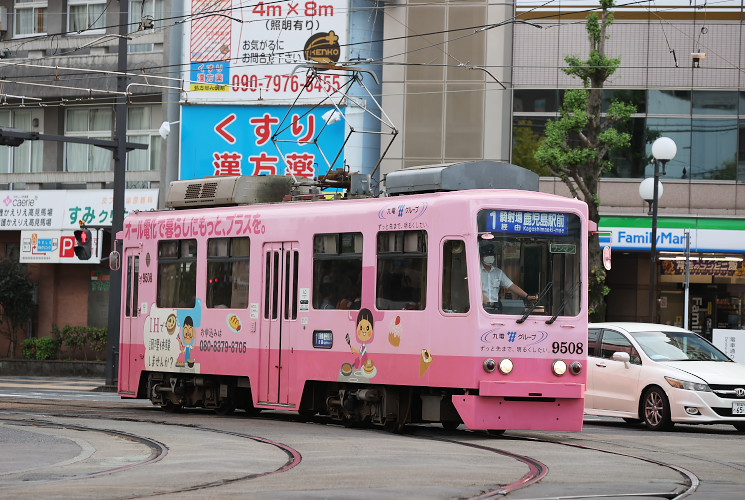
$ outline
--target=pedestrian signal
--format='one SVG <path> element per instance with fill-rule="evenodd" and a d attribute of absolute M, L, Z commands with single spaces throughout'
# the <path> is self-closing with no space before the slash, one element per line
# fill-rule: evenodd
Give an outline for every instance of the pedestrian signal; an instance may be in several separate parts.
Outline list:
<path fill-rule="evenodd" d="M 75 254 L 79 260 L 90 260 L 92 253 L 92 238 L 91 231 L 86 228 L 82 228 L 74 231 L 75 241 L 76 239 L 76 245 L 74 249 Z"/>

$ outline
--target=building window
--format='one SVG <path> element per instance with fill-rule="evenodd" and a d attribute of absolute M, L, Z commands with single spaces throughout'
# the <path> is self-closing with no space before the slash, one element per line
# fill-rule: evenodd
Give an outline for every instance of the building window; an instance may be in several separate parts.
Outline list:
<path fill-rule="evenodd" d="M 360 309 L 361 299 L 362 257 L 363 237 L 361 233 L 333 233 L 331 234 L 319 234 L 314 237 L 313 294 L 313 308 L 318 309 Z"/>
<path fill-rule="evenodd" d="M 128 111 L 128 126 L 127 141 L 148 144 L 148 150 L 133 150 L 127 153 L 127 171 L 154 171 L 160 157 L 162 140 L 156 129 L 152 127 L 153 106 L 129 106 Z M 70 108 L 66 110 L 65 123 L 65 132 L 67 136 L 112 140 L 115 116 L 113 106 L 91 108 Z M 109 150 L 94 145 L 65 143 L 65 171 L 78 172 L 111 171 L 113 158 Z"/>
<path fill-rule="evenodd" d="M 206 306 L 210 308 L 238 308 L 245 309 L 248 305 L 249 278 L 250 239 L 245 238 L 222 238 L 208 239 L 207 283 Z M 234 329 L 239 326 L 231 325 Z"/>
<path fill-rule="evenodd" d="M 163 141 L 158 132 L 157 128 L 153 128 L 152 119 L 154 109 L 150 106 L 130 106 L 128 109 L 128 129 L 127 140 L 130 142 L 148 144 L 148 150 L 132 150 L 127 155 L 127 171 L 149 171 L 156 170 L 155 165 L 158 165 L 161 153 L 161 148 Z"/>
<path fill-rule="evenodd" d="M 106 10 L 106 5 L 104 1 L 86 0 L 68 0 L 68 32 L 88 32 L 96 30 L 103 32 L 105 30 Z"/>
<path fill-rule="evenodd" d="M 0 146 L 0 173 L 18 173 L 41 172 L 43 168 L 42 156 L 43 152 L 43 141 L 24 141 L 21 145 L 16 147 L 6 146 Z M 0 126 L 15 128 L 26 131 L 34 131 L 33 123 L 34 117 L 34 112 L 29 109 L 17 109 L 15 110 L 6 110 L 0 111 Z"/>
<path fill-rule="evenodd" d="M 72 137 L 83 137 L 110 140 L 114 126 L 114 116 L 113 109 L 109 107 L 103 108 L 71 108 L 66 110 L 65 123 L 65 135 Z M 76 172 L 111 171 L 112 155 L 109 150 L 95 146 L 85 144 L 65 143 L 65 171 Z"/>
<path fill-rule="evenodd" d="M 197 242 L 194 238 L 186 240 L 160 241 L 158 247 L 157 306 L 161 308 L 193 308 L 196 303 L 196 288 Z"/>
<path fill-rule="evenodd" d="M 16 0 L 14 8 L 15 14 L 15 29 L 14 34 L 19 37 L 26 36 L 37 35 L 46 33 L 46 25 L 45 21 L 46 15 L 47 1 L 29 0 Z"/>
<path fill-rule="evenodd" d="M 165 16 L 164 11 L 164 0 L 130 0 L 129 8 L 130 30 L 132 32 L 140 31 L 141 23 L 145 18 L 151 18 L 156 28 L 158 25 L 158 21 L 162 22 Z M 128 46 L 128 52 L 132 53 L 145 52 L 152 52 L 154 49 L 154 44 L 150 43 L 143 44 L 131 43 Z"/>
<path fill-rule="evenodd" d="M 428 253 L 427 244 L 427 233 L 423 231 L 391 231 L 378 233 L 377 250 L 377 272 L 376 305 L 378 309 L 385 310 L 423 310 L 426 306 L 427 257 Z"/>

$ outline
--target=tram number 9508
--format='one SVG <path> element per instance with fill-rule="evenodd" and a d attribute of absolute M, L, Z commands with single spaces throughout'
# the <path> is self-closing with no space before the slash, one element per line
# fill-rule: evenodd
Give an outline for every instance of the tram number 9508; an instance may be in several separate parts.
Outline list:
<path fill-rule="evenodd" d="M 565 354 L 583 354 L 584 350 L 584 344 L 580 342 L 579 343 L 571 342 L 557 342 L 552 342 L 552 352 L 556 354 L 556 353 Z"/>

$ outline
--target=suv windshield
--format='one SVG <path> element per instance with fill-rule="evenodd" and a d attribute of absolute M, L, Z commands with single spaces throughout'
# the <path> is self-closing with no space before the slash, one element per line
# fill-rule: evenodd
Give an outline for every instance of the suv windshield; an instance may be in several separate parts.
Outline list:
<path fill-rule="evenodd" d="M 491 314 L 544 315 L 552 322 L 560 315 L 575 316 L 579 314 L 582 284 L 581 249 L 581 223 L 577 215 L 565 213 L 488 209 L 479 211 L 477 219 L 481 285 L 482 293 L 481 300 L 484 310 Z"/>
<path fill-rule="evenodd" d="M 731 361 L 728 357 L 707 341 L 696 334 L 691 332 L 663 331 L 632 332 L 633 336 L 650 359 L 657 361 L 696 361 L 700 360 L 711 361 Z"/>

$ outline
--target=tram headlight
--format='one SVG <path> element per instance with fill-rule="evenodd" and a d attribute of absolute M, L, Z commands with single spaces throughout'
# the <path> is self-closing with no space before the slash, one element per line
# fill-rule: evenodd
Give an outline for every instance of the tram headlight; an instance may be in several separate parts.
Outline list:
<path fill-rule="evenodd" d="M 512 360 L 508 358 L 504 358 L 502 359 L 501 359 L 498 365 L 499 370 L 502 374 L 506 375 L 510 373 L 514 369 L 514 365 Z"/>
<path fill-rule="evenodd" d="M 579 375 L 582 371 L 583 367 L 580 361 L 575 361 L 573 362 L 572 362 L 569 368 L 571 374 L 575 375 Z"/>
<path fill-rule="evenodd" d="M 491 358 L 487 359 L 483 362 L 483 367 L 486 372 L 491 373 L 495 370 L 497 365 L 494 359 Z"/>
<path fill-rule="evenodd" d="M 563 376 L 567 371 L 568 367 L 565 361 L 561 360 L 562 359 L 558 359 L 554 361 L 552 365 L 552 369 L 553 373 L 557 376 Z"/>

